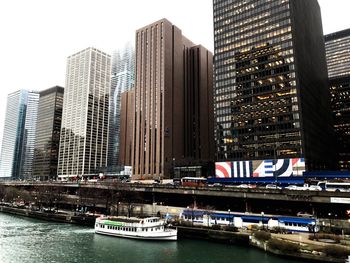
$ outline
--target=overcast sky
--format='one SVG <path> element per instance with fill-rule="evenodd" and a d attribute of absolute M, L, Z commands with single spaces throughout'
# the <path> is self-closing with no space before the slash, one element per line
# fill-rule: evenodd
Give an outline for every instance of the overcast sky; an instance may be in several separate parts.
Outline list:
<path fill-rule="evenodd" d="M 115 49 L 122 48 L 127 41 L 134 41 L 134 34 L 137 29 L 162 18 L 166 18 L 182 30 L 183 34 L 195 43 L 200 44 L 213 51 L 212 0 L 108 0 L 7 0 L 2 0 L 0 4 L 0 48 L 1 52 L 0 61 L 0 81 L 1 85 L 0 108 L 0 146 L 2 142 L 3 126 L 5 117 L 7 94 L 22 89 L 36 90 L 40 91 L 56 85 L 64 86 L 67 57 L 87 47 L 93 46 L 108 53 Z M 324 34 L 350 28 L 349 14 L 350 6 L 350 0 L 319 0 L 323 18 Z"/>

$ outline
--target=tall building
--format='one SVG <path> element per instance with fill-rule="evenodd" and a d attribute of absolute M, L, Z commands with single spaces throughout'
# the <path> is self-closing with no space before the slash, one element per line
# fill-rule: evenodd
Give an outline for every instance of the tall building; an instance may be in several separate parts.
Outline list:
<path fill-rule="evenodd" d="M 22 153 L 23 157 L 22 158 L 22 165 L 21 169 L 23 178 L 28 179 L 32 177 L 32 172 L 34 156 L 35 142 L 36 129 L 37 123 L 39 97 L 40 96 L 38 92 L 29 92 L 28 95 L 25 124 L 24 131 L 24 137 Z"/>
<path fill-rule="evenodd" d="M 131 166 L 132 154 L 133 125 L 135 123 L 133 122 L 134 112 L 134 90 L 129 90 L 131 91 L 126 91 L 121 94 L 121 98 L 120 121 L 120 139 L 119 137 L 120 144 L 119 163 L 123 166 Z"/>
<path fill-rule="evenodd" d="M 350 29 L 337 32 L 325 36 L 327 62 L 331 96 L 331 102 L 333 113 L 335 134 L 336 132 L 337 144 L 338 162 L 341 170 L 350 170 L 350 96 Z"/>
<path fill-rule="evenodd" d="M 346 77 L 350 76 L 350 29 L 346 29 L 341 31 L 329 34 L 325 36 L 326 52 L 327 63 L 328 69 L 328 74 L 329 78 L 338 78 L 342 76 L 346 76 Z"/>
<path fill-rule="evenodd" d="M 209 121 L 212 115 L 212 99 L 210 98 L 212 90 L 212 54 L 202 47 L 195 45 L 181 34 L 181 30 L 165 19 L 163 19 L 136 31 L 136 72 L 135 95 L 135 109 L 132 157 L 133 177 L 138 178 L 168 178 L 174 175 L 174 166 L 192 166 L 186 170 L 194 169 L 194 174 L 198 163 L 213 161 L 213 143 L 213 132 L 210 128 Z"/>
<path fill-rule="evenodd" d="M 62 116 L 64 88 L 56 86 L 40 92 L 36 133 L 33 169 L 33 176 L 36 178 L 41 180 L 56 179 L 57 173 L 58 156 L 60 135 Z"/>
<path fill-rule="evenodd" d="M 37 111 L 39 95 L 38 93 L 25 90 L 20 90 L 8 95 L 6 114 L 3 138 L 0 161 L 0 178 L 22 179 L 26 179 L 31 177 L 35 138 Z"/>
<path fill-rule="evenodd" d="M 111 172 L 117 172 L 118 166 L 124 162 L 119 162 L 120 142 L 120 125 L 121 98 L 121 94 L 126 91 L 128 91 L 134 87 L 135 77 L 135 51 L 133 46 L 129 43 L 128 43 L 123 50 L 114 52 L 112 58 L 111 92 L 110 103 L 109 139 L 108 158 L 108 170 Z"/>
<path fill-rule="evenodd" d="M 59 150 L 58 171 L 58 177 L 65 176 L 73 177 L 85 175 L 94 175 L 105 170 L 107 165 L 108 137 L 109 109 L 110 80 L 111 70 L 111 60 L 110 55 L 94 48 L 87 48 L 67 58 L 66 86 L 65 88 Z"/>
<path fill-rule="evenodd" d="M 215 104 L 217 159 L 221 161 L 233 161 L 275 159 L 304 158 L 308 170 L 329 169 L 333 168 L 335 151 L 332 142 L 333 135 L 325 54 L 320 8 L 316 0 L 213 0 L 214 5 L 215 73 Z"/>

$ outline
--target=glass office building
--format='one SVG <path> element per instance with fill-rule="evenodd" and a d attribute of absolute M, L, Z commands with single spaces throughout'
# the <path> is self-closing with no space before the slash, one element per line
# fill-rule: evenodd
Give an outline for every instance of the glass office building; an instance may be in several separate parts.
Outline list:
<path fill-rule="evenodd" d="M 67 58 L 66 85 L 64 95 L 64 99 L 62 119 L 62 125 L 60 137 L 58 169 L 58 176 L 63 177 L 67 176 L 71 177 L 96 175 L 106 169 L 107 165 L 108 137 L 109 107 L 109 101 L 111 74 L 111 60 L 110 55 L 94 48 L 87 48 Z"/>
<path fill-rule="evenodd" d="M 22 152 L 23 155 L 22 160 L 23 160 L 22 167 L 22 174 L 23 178 L 28 179 L 32 178 L 32 172 L 34 156 L 35 140 L 37 122 L 38 110 L 39 96 L 40 96 L 38 92 L 29 92 L 28 94 L 26 114 L 25 124 L 24 131 L 24 136 Z"/>
<path fill-rule="evenodd" d="M 0 178 L 17 179 L 26 179 L 31 177 L 35 138 L 37 111 L 39 97 L 38 93 L 25 90 L 20 90 L 8 95 L 4 131 L 3 138 L 0 161 Z"/>
<path fill-rule="evenodd" d="M 332 78 L 344 76 L 350 76 L 350 29 L 346 29 L 341 31 L 329 34 L 325 36 L 326 50 L 327 63 L 328 69 L 328 74 L 329 78 Z"/>
<path fill-rule="evenodd" d="M 331 167 L 334 160 L 332 152 L 332 126 L 327 79 L 327 72 L 320 9 L 316 0 L 214 0 L 215 82 L 215 103 L 217 160 L 222 161 L 274 159 L 281 158 L 305 158 L 308 169 L 326 169 Z"/>
<path fill-rule="evenodd" d="M 121 107 L 121 95 L 123 92 L 131 90 L 134 86 L 135 78 L 135 50 L 133 46 L 129 42 L 123 50 L 117 51 L 113 53 L 112 58 L 111 88 L 110 105 L 109 139 L 108 158 L 108 172 L 117 172 L 120 162 L 119 158 L 120 154 L 120 131 L 121 119 L 120 115 Z"/>
<path fill-rule="evenodd" d="M 56 179 L 57 175 L 57 169 L 59 145 L 61 125 L 64 89 L 58 86 L 56 86 L 40 92 L 38 111 L 38 118 L 37 123 L 35 145 L 33 169 L 33 176 L 37 179 L 43 180 Z"/>
<path fill-rule="evenodd" d="M 332 110 L 333 110 L 334 126 L 336 137 L 338 141 L 337 148 L 339 168 L 342 170 L 350 170 L 350 93 L 350 28 L 342 31 L 336 32 L 325 36 L 326 49 L 326 53 L 330 86 Z"/>

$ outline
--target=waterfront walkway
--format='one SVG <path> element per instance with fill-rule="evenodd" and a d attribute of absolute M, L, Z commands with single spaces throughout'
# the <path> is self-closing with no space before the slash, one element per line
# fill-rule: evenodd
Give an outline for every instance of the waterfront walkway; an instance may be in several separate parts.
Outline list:
<path fill-rule="evenodd" d="M 326 242 L 322 242 L 311 240 L 309 238 L 309 234 L 303 233 L 295 233 L 293 234 L 272 234 L 272 236 L 283 240 L 290 241 L 303 244 L 307 244 L 317 246 L 325 246 L 330 244 Z"/>

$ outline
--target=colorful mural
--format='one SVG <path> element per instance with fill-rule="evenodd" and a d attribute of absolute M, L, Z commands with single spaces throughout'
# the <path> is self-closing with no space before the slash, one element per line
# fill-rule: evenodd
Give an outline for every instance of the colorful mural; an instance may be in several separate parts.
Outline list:
<path fill-rule="evenodd" d="M 291 159 L 283 159 L 269 160 L 247 161 L 221 162 L 216 162 L 216 178 L 232 178 L 269 177 L 282 177 L 301 176 L 305 170 L 305 160 L 302 158 L 295 158 Z"/>

